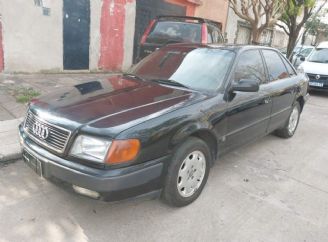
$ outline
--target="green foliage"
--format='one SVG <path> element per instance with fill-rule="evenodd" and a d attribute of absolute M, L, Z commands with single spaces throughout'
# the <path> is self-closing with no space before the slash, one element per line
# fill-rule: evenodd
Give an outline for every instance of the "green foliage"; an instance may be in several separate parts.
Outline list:
<path fill-rule="evenodd" d="M 17 102 L 22 103 L 27 103 L 31 101 L 34 98 L 40 95 L 40 92 L 30 87 L 29 88 L 23 87 L 18 87 L 20 88 L 15 88 L 12 92 L 12 94 L 16 99 Z"/>
<path fill-rule="evenodd" d="M 316 2 L 316 0 L 287 0 L 287 5 L 283 14 L 282 15 L 281 20 L 286 21 L 292 17 L 296 17 L 301 15 L 305 7 L 312 8 L 313 8 Z"/>
<path fill-rule="evenodd" d="M 305 26 L 306 32 L 312 35 L 318 35 L 319 32 L 324 32 L 324 33 L 327 38 L 328 34 L 328 26 L 326 23 L 322 22 L 322 18 L 328 13 L 328 10 L 326 9 L 324 10 L 321 11 L 321 12 L 310 17 L 308 21 L 305 24 Z"/>

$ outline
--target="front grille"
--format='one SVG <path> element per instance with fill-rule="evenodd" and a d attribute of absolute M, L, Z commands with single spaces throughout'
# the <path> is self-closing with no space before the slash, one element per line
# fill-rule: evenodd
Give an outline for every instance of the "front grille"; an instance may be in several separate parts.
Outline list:
<path fill-rule="evenodd" d="M 70 136 L 71 132 L 65 129 L 49 123 L 39 118 L 30 111 L 29 111 L 25 120 L 24 128 L 31 138 L 38 143 L 50 149 L 59 153 L 62 153 L 65 149 Z"/>
<path fill-rule="evenodd" d="M 325 82 L 328 81 L 328 75 L 319 75 L 320 77 L 319 79 L 315 78 L 317 77 L 317 74 L 315 74 L 307 73 L 308 76 L 311 81 L 321 81 Z"/>

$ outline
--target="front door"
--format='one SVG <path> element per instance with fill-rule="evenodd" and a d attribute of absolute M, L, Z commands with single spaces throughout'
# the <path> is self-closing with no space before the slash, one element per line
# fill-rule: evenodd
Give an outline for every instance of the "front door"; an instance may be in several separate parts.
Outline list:
<path fill-rule="evenodd" d="M 257 138 L 265 135 L 269 122 L 272 104 L 271 102 L 269 93 L 264 90 L 266 79 L 266 74 L 261 55 L 259 50 L 250 50 L 242 53 L 239 58 L 233 74 L 233 82 L 238 82 L 243 79 L 256 79 L 260 85 L 260 90 L 257 92 L 238 92 L 231 94 L 233 97 L 227 104 L 227 126 L 225 146 L 226 151 L 230 150 L 237 147 L 254 140 Z"/>
<path fill-rule="evenodd" d="M 89 69 L 89 51 L 90 19 L 90 0 L 64 0 L 63 13 L 63 45 L 64 49 L 63 58 L 63 62 L 64 70 L 76 70 Z"/>

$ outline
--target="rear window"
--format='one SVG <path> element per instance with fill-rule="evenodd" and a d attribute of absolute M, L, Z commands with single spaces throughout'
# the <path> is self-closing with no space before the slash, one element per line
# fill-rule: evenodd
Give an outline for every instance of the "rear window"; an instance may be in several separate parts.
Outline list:
<path fill-rule="evenodd" d="M 181 22 L 167 21 L 159 21 L 152 30 L 149 34 L 146 42 L 151 43 L 158 43 L 158 42 L 162 43 L 163 41 L 168 42 L 182 42 L 201 43 L 201 25 L 196 23 Z"/>

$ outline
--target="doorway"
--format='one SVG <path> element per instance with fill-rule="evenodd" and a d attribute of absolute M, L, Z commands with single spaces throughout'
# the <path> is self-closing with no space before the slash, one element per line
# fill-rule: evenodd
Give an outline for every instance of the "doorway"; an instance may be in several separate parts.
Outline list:
<path fill-rule="evenodd" d="M 64 70 L 80 70 L 89 69 L 89 55 L 90 33 L 90 0 L 64 0 L 63 11 L 63 64 Z"/>

